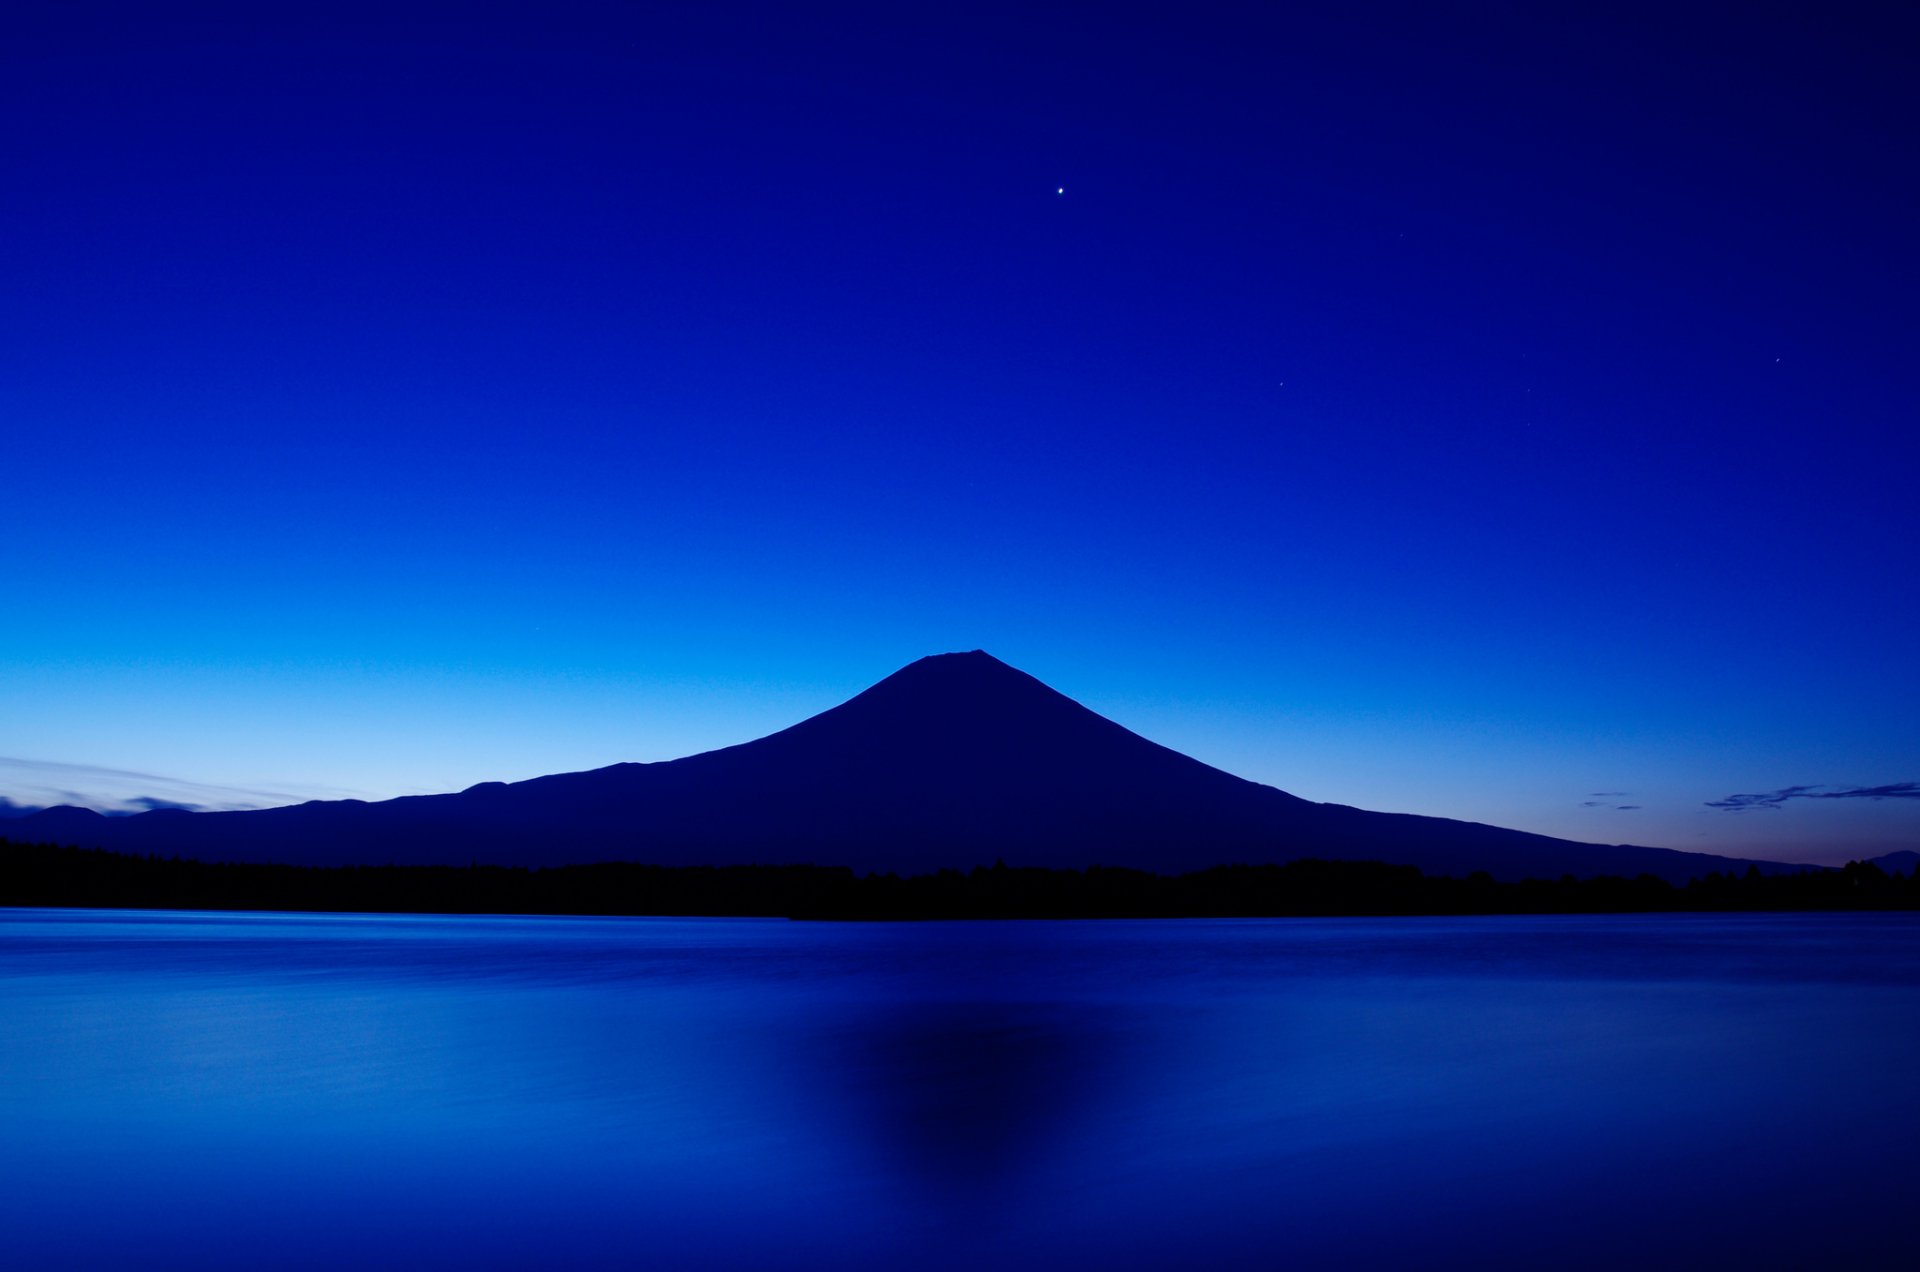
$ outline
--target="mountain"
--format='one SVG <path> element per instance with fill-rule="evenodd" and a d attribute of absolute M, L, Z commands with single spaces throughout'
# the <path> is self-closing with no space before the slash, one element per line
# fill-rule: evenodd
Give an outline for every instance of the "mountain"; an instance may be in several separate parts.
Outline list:
<path fill-rule="evenodd" d="M 1483 869 L 1500 878 L 1651 873 L 1677 881 L 1713 870 L 1745 870 L 1749 861 L 1636 846 L 1579 843 L 1473 823 L 1315 803 L 1239 778 L 1147 740 L 979 650 L 920 659 L 837 707 L 762 739 L 673 761 L 626 764 L 511 783 L 487 782 L 457 793 L 381 801 L 319 801 L 273 809 L 201 813 L 165 810 L 114 819 L 61 807 L 13 821 L 8 836 L 216 860 L 341 864 L 488 862 L 539 866 L 618 859 L 663 864 L 814 863 L 913 873 L 1004 860 L 1011 864 L 1080 867 L 1095 863 L 1176 872 L 1231 862 L 1282 862 L 1308 856 L 1381 860 L 1459 876 Z"/>

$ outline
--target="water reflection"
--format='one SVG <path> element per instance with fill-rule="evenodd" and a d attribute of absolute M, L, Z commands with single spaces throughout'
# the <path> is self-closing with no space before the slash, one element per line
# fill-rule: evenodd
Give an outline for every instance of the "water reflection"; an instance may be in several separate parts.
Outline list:
<path fill-rule="evenodd" d="M 1899 1213 L 1920 1154 L 1907 1130 L 1920 1116 L 1920 1089 L 1898 1077 L 1920 1063 L 1920 926 L 1906 916 L 1192 923 L 841 925 L 747 922 L 0 914 L 0 1267 L 752 1266 L 870 1268 L 995 1265 L 1602 1267 L 1683 1260 L 1751 1267 L 1914 1265 L 1920 1241 L 1873 1216 Z"/>
<path fill-rule="evenodd" d="M 875 1147 L 883 1164 L 909 1184 L 940 1198 L 963 1192 L 977 1202 L 1021 1184 L 1053 1163 L 1088 1119 L 1103 1116 L 1125 1040 L 1111 1011 L 1075 1004 L 893 1001 L 818 1031 L 795 1058 L 813 1066 L 818 1088 L 833 1098 L 822 1112 Z"/>

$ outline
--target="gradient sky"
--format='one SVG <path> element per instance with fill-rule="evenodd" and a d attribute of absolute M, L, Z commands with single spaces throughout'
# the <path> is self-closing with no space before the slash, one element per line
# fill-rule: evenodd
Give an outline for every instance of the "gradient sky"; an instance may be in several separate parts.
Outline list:
<path fill-rule="evenodd" d="M 785 727 L 926 653 L 982 647 L 1153 739 L 1308 798 L 1480 820 L 1579 838 L 1824 861 L 1919 846 L 1920 720 L 1916 338 L 1914 10 L 1908 6 L 1617 6 L 1177 6 L 1133 18 L 1076 7 L 560 6 L 8 7 L 0 23 L 0 428 L 6 474 L 0 795 L 24 803 L 153 799 L 209 806 L 422 792 L 709 749 Z M 1800 786 L 1802 797 L 1711 806 Z"/>

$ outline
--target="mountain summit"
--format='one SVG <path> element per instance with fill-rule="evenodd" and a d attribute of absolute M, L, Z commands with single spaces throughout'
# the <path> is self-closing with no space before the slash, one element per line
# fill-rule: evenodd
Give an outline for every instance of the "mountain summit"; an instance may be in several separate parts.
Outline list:
<path fill-rule="evenodd" d="M 1458 876 L 1482 869 L 1504 878 L 1652 873 L 1677 881 L 1711 870 L 1744 870 L 1748 861 L 1644 847 L 1584 844 L 1471 823 L 1313 803 L 1221 771 L 1134 734 L 981 650 L 921 658 L 832 709 L 755 741 L 671 761 L 611 767 L 382 802 L 332 801 L 253 811 L 87 818 L 59 808 L 10 822 L 9 835 L 216 860 L 348 864 L 491 862 L 534 866 L 619 859 L 669 865 L 804 862 L 910 873 L 989 862 L 1074 867 L 1098 864 L 1177 872 L 1232 862 L 1282 862 L 1310 856 L 1380 860 Z"/>

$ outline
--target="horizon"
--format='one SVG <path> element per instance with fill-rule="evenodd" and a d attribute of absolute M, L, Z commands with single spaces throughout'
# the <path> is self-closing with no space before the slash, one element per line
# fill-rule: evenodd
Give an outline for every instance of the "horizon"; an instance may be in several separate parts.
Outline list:
<path fill-rule="evenodd" d="M 95 769 L 90 772 L 97 778 L 130 782 L 146 791 L 171 789 L 175 794 L 228 800 L 224 803 L 194 804 L 185 799 L 149 794 L 127 797 L 117 801 L 104 800 L 63 805 L 25 805 L 0 795 L 0 838 L 4 837 L 5 824 L 9 819 L 60 806 L 85 808 L 112 817 L 131 816 L 154 811 L 236 811 L 245 809 L 279 807 L 304 802 L 303 798 L 283 797 L 268 803 L 263 797 L 268 793 L 259 791 L 232 790 L 174 781 L 152 774 L 124 773 Z M 944 660 L 984 658 L 986 662 L 1023 680 L 1032 680 L 1024 671 L 1007 663 L 983 649 L 949 651 L 922 656 L 888 674 L 846 700 L 850 702 L 870 690 L 900 678 L 923 665 Z M 89 771 L 82 766 L 40 765 L 42 769 L 57 772 L 85 773 Z M 0 756 L 0 774 L 4 774 L 10 766 L 31 770 L 34 766 Z M 1841 865 L 1856 858 L 1828 861 L 1811 858 L 1798 864 L 1823 865 Z M 1010 728 L 1020 729 L 1031 722 L 1009 719 Z M 716 749 L 723 749 L 759 739 L 741 739 Z M 1033 680 L 1043 691 L 1059 692 L 1042 681 Z M 465 789 L 461 787 L 442 792 L 412 792 L 416 794 L 442 794 Z M 498 779 L 483 779 L 483 783 L 468 783 L 467 786 L 497 783 Z M 679 756 L 651 762 L 666 763 L 688 756 Z M 1067 695 L 1067 701 L 1077 707 L 1086 707 Z M 773 732 L 780 732 L 804 721 L 796 721 Z M 356 799 L 360 797 L 335 795 L 330 798 Z M 1897 792 L 1884 798 L 1903 798 L 1902 794 Z M 632 761 L 611 761 L 613 766 Z M 553 774 L 535 774 L 528 777 L 550 776 Z M 1372 810 L 1379 811 L 1404 812 L 1409 810 Z M 831 711 L 845 702 L 826 708 Z M 329 798 L 325 796 L 312 796 L 307 798 Z M 1338 804 L 1342 801 L 1319 801 Z M 689 755 L 703 754 L 707 752 L 693 752 Z M 1894 849 L 1893 854 L 1906 850 Z M 1642 847 L 1664 845 L 1638 845 Z M 1146 738 L 1150 743 L 1156 739 Z"/>
<path fill-rule="evenodd" d="M 0 20 L 0 103 L 20 122 L 0 226 L 13 618 L 0 638 L 0 798 L 22 805 L 221 807 L 429 793 L 731 747 L 827 710 L 933 649 L 981 648 L 1144 738 L 1303 799 L 1466 820 L 1571 839 L 1828 864 L 1920 847 L 1920 601 L 1900 573 L 1920 530 L 1912 479 L 1912 95 L 1907 14 L 1522 14 L 1378 4 L 1337 13 L 1192 15 L 1173 27 L 1135 16 L 789 13 L 751 5 L 675 14 L 596 6 L 448 22 L 427 11 L 17 10 Z"/>

